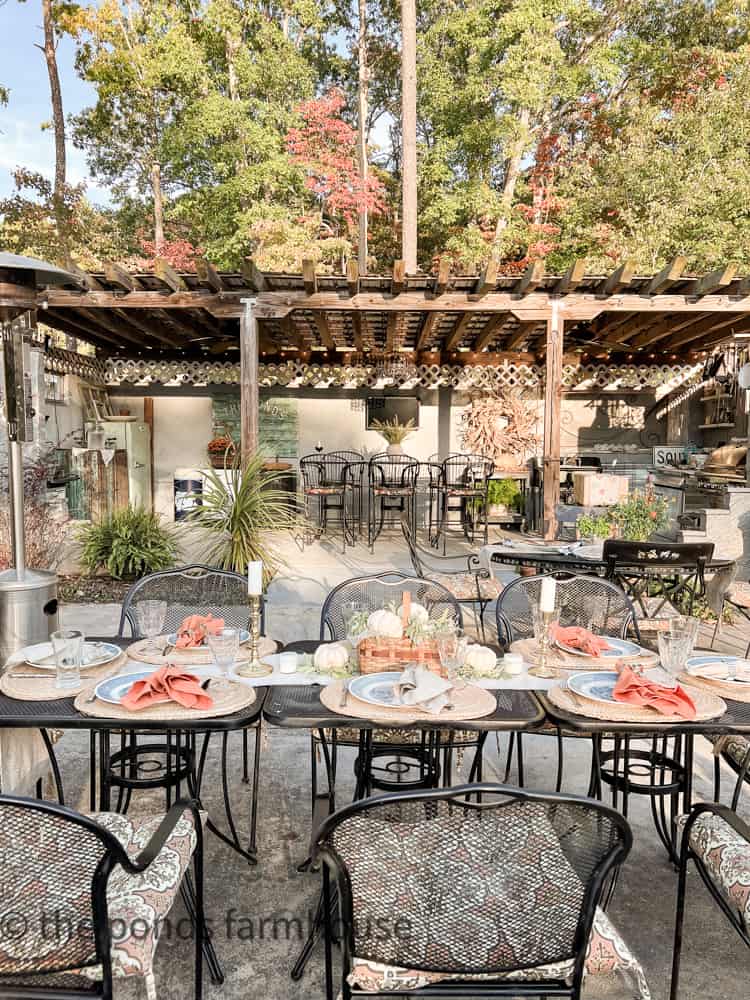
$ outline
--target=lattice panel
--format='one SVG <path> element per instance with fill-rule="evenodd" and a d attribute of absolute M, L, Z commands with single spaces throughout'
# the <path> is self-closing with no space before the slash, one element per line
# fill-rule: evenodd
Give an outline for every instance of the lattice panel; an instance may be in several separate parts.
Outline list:
<path fill-rule="evenodd" d="M 656 388 L 674 389 L 701 377 L 702 365 L 674 365 L 654 366 L 565 365 L 561 377 L 566 390 L 614 392 L 621 390 L 635 391 Z M 416 375 L 395 384 L 398 388 L 421 387 L 431 389 L 449 386 L 461 390 L 506 388 L 526 389 L 543 387 L 545 366 L 505 361 L 497 366 L 479 366 L 424 365 L 416 367 Z M 240 384 L 240 364 L 200 361 L 184 362 L 136 359 L 108 359 L 104 364 L 107 385 L 118 385 L 122 383 L 180 385 Z M 259 381 L 263 387 L 374 388 L 382 384 L 374 366 L 316 365 L 291 361 L 278 364 L 260 364 Z"/>
<path fill-rule="evenodd" d="M 50 348 L 46 352 L 44 362 L 45 370 L 53 374 L 66 375 L 70 374 L 78 376 L 89 382 L 97 384 L 110 383 L 110 373 L 107 365 L 93 356 L 88 356 L 58 348 Z"/>

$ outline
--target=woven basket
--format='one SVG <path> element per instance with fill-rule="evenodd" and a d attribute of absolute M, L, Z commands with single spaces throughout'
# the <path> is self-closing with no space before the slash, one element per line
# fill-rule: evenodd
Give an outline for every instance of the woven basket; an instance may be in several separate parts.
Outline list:
<path fill-rule="evenodd" d="M 358 643 L 359 670 L 363 675 L 391 670 L 400 672 L 405 664 L 417 663 L 443 676 L 444 672 L 440 661 L 437 640 L 425 640 L 415 644 L 410 638 L 367 637 Z M 402 616 L 404 629 L 408 623 L 411 603 L 411 594 L 406 590 L 402 596 Z"/>

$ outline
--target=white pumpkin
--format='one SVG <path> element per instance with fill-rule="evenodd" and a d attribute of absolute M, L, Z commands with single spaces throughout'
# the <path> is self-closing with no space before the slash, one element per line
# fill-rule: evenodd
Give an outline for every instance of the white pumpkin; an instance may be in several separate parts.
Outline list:
<path fill-rule="evenodd" d="M 414 602 L 410 604 L 409 621 L 421 624 L 427 623 L 429 620 L 429 611 L 421 604 Z M 403 620 L 404 605 L 402 604 L 398 610 L 399 617 Z"/>
<path fill-rule="evenodd" d="M 479 672 L 485 672 L 490 671 L 496 666 L 497 656 L 494 650 L 488 647 L 479 645 L 470 645 L 467 650 L 465 664 L 470 667 Z"/>
<path fill-rule="evenodd" d="M 346 667 L 349 659 L 349 650 L 342 644 L 334 642 L 320 645 L 315 652 L 314 657 L 314 667 L 319 671 L 324 673 L 329 672 Z"/>
<path fill-rule="evenodd" d="M 372 612 L 369 616 L 367 623 L 368 630 L 374 637 L 402 638 L 403 634 L 403 627 L 401 618 L 393 612 L 385 609 Z"/>

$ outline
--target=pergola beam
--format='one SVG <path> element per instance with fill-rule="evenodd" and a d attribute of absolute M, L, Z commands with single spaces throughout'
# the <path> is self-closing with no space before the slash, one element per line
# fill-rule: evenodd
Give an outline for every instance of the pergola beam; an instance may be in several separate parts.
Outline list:
<path fill-rule="evenodd" d="M 678 282 L 684 271 L 687 264 L 687 257 L 677 255 L 658 274 L 653 277 L 648 287 L 647 294 L 652 295 L 661 293 L 673 285 Z"/>
<path fill-rule="evenodd" d="M 316 313 L 313 314 L 313 319 L 317 333 L 322 345 L 329 350 L 335 350 L 335 343 L 332 336 L 326 315 L 325 313 Z"/>
<path fill-rule="evenodd" d="M 495 258 L 491 258 L 488 262 L 477 280 L 473 294 L 480 298 L 495 290 L 497 282 L 498 266 L 498 262 Z"/>
<path fill-rule="evenodd" d="M 701 297 L 714 293 L 731 284 L 735 278 L 738 268 L 738 264 L 730 263 L 708 274 L 697 280 L 691 291 L 692 296 Z"/>
<path fill-rule="evenodd" d="M 188 287 L 186 283 L 170 264 L 162 258 L 157 257 L 154 261 L 154 275 L 166 284 L 172 291 L 176 292 L 185 291 Z"/>
<path fill-rule="evenodd" d="M 406 264 L 404 260 L 396 260 L 393 265 L 390 290 L 392 296 L 400 296 L 406 287 Z"/>
<path fill-rule="evenodd" d="M 577 259 L 560 279 L 554 287 L 554 293 L 559 296 L 564 295 L 575 290 L 584 278 L 586 263 L 585 259 Z"/>
<path fill-rule="evenodd" d="M 445 348 L 446 352 L 454 351 L 460 344 L 464 338 L 468 329 L 474 318 L 474 313 L 466 313 L 458 316 L 457 321 L 453 329 L 446 339 Z"/>
<path fill-rule="evenodd" d="M 433 282 L 432 292 L 435 297 L 443 295 L 447 288 L 450 280 L 451 270 L 451 259 L 445 256 L 440 258 L 436 275 Z"/>
<path fill-rule="evenodd" d="M 418 352 L 423 350 L 429 342 L 433 334 L 435 328 L 443 317 L 443 312 L 428 312 L 423 318 L 421 326 L 416 339 L 415 350 Z"/>
<path fill-rule="evenodd" d="M 128 272 L 122 265 L 112 262 L 104 263 L 104 274 L 108 283 L 112 284 L 126 292 L 130 293 L 143 287 L 140 281 L 133 275 Z"/>
<path fill-rule="evenodd" d="M 514 292 L 517 296 L 522 297 L 534 291 L 543 281 L 545 272 L 545 265 L 543 260 L 538 260 L 529 264 L 524 273 L 514 288 Z"/>
<path fill-rule="evenodd" d="M 533 320 L 531 321 L 523 321 L 519 322 L 517 329 L 511 334 L 505 347 L 506 350 L 516 350 L 530 338 L 539 326 L 539 320 Z"/>
<path fill-rule="evenodd" d="M 217 293 L 221 293 L 224 289 L 224 281 L 218 271 L 212 263 L 206 259 L 198 257 L 195 261 L 196 274 L 201 285 L 208 288 Z"/>
<path fill-rule="evenodd" d="M 489 318 L 482 329 L 478 333 L 473 346 L 473 351 L 477 353 L 483 352 L 499 334 L 502 328 L 509 318 L 511 314 L 508 312 L 502 312 L 494 315 Z"/>
<path fill-rule="evenodd" d="M 268 283 L 266 278 L 262 271 L 257 267 L 253 259 L 248 256 L 242 259 L 241 270 L 243 276 L 253 290 L 257 292 L 265 292 L 268 288 Z"/>
<path fill-rule="evenodd" d="M 317 294 L 317 279 L 315 261 L 308 259 L 302 261 L 302 274 L 305 294 L 311 296 Z"/>
<path fill-rule="evenodd" d="M 601 296 L 609 296 L 614 294 L 630 285 L 635 275 L 636 269 L 636 264 L 633 260 L 628 260 L 623 263 L 600 284 L 598 291 Z"/>

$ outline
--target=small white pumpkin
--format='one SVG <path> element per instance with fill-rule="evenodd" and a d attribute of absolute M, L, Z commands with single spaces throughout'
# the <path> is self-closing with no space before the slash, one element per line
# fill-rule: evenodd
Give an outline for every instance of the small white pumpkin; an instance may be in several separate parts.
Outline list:
<path fill-rule="evenodd" d="M 369 616 L 367 623 L 368 630 L 374 637 L 402 638 L 403 634 L 403 627 L 401 618 L 393 612 L 385 609 L 373 611 Z"/>
<path fill-rule="evenodd" d="M 484 672 L 491 671 L 496 665 L 497 656 L 494 650 L 488 647 L 479 645 L 470 645 L 467 650 L 465 661 L 466 665 L 480 672 Z"/>
<path fill-rule="evenodd" d="M 334 642 L 320 645 L 315 652 L 314 657 L 314 665 L 317 670 L 324 673 L 343 668 L 347 665 L 349 658 L 349 653 L 346 647 L 342 644 Z"/>
<path fill-rule="evenodd" d="M 409 621 L 424 624 L 429 621 L 429 610 L 421 604 L 416 602 L 410 604 Z M 404 605 L 402 604 L 398 610 L 398 614 L 401 620 L 403 620 Z"/>

